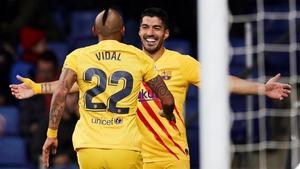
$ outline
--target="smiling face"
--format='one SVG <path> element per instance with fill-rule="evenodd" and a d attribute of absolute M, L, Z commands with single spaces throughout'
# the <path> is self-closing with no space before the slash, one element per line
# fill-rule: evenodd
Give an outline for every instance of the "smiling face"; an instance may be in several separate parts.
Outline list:
<path fill-rule="evenodd" d="M 144 16 L 142 19 L 140 26 L 139 35 L 142 43 L 143 49 L 147 52 L 151 54 L 153 54 L 161 50 L 163 50 L 163 44 L 165 40 L 166 39 L 167 39 L 169 35 L 169 31 L 165 26 L 161 19 L 160 19 L 157 17 Z"/>

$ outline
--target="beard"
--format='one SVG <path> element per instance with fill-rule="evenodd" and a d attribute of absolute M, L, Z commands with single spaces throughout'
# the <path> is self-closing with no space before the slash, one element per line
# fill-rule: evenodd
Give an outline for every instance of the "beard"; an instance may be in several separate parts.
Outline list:
<path fill-rule="evenodd" d="M 144 46 L 142 46 L 145 51 L 151 54 L 153 54 L 160 50 L 163 45 L 164 40 L 162 39 L 159 40 L 156 45 L 151 46 L 147 44 L 148 42 L 147 43 L 146 39 L 145 37 L 142 41 L 142 45 Z"/>

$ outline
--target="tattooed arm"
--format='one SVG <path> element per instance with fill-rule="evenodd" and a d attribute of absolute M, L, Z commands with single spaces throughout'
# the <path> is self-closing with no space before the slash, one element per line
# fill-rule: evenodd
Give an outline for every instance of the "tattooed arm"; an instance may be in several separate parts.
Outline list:
<path fill-rule="evenodd" d="M 146 83 L 161 101 L 163 109 L 164 117 L 165 115 L 167 119 L 171 121 L 175 120 L 175 117 L 173 113 L 174 107 L 174 100 L 173 96 L 169 90 L 168 89 L 162 78 L 160 76 L 156 76 L 156 77 L 147 82 Z"/>
<path fill-rule="evenodd" d="M 29 98 L 37 94 L 52 94 L 57 89 L 59 81 L 46 82 L 42 83 L 36 83 L 30 79 L 29 78 L 25 78 L 18 75 L 17 74 L 17 79 L 24 83 L 18 84 L 11 84 L 10 86 L 12 95 L 13 95 L 18 99 L 24 99 Z M 74 84 L 70 90 L 69 93 L 74 93 L 79 91 L 79 89 L 77 83 L 74 83 Z"/>
<path fill-rule="evenodd" d="M 73 70 L 66 68 L 68 69 L 64 69 L 62 73 L 58 82 L 56 90 L 54 92 L 51 102 L 51 104 L 49 116 L 49 122 L 47 134 L 47 138 L 43 146 L 42 159 L 43 163 L 47 168 L 49 165 L 49 159 L 50 151 L 55 155 L 58 144 L 57 135 L 57 130 L 62 116 L 64 111 L 66 99 L 66 97 L 73 84 L 75 83 L 77 77 L 75 72 Z"/>
<path fill-rule="evenodd" d="M 50 94 L 54 93 L 55 90 L 57 90 L 59 82 L 60 81 L 54 81 L 50 82 L 47 82 L 41 83 L 41 94 Z M 74 93 L 79 91 L 79 89 L 77 83 L 74 83 L 70 89 L 68 93 Z"/>
<path fill-rule="evenodd" d="M 69 91 L 75 82 L 76 80 L 76 74 L 73 70 L 69 69 L 65 69 L 62 73 L 59 80 L 57 86 L 55 91 L 54 89 L 53 97 L 51 103 L 50 111 L 49 116 L 49 128 L 53 129 L 57 129 L 63 112 L 64 112 L 65 102 L 66 97 Z M 45 85 L 45 90 L 48 90 L 46 86 L 48 85 Z"/>

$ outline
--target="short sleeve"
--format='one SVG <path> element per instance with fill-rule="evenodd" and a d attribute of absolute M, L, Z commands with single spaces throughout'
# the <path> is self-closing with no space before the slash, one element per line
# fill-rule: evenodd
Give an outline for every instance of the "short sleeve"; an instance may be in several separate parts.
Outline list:
<path fill-rule="evenodd" d="M 155 66 L 154 62 L 150 57 L 143 53 L 142 52 L 142 56 L 144 61 L 143 66 L 144 68 L 143 81 L 146 82 L 154 78 L 158 75 L 157 71 L 155 70 Z"/>
<path fill-rule="evenodd" d="M 68 68 L 74 71 L 75 72 L 77 72 L 77 57 L 76 52 L 73 52 L 69 54 L 69 56 L 68 54 L 66 58 L 63 66 L 63 70 L 67 68 Z"/>
<path fill-rule="evenodd" d="M 185 63 L 181 65 L 182 70 L 183 74 L 183 75 L 189 83 L 194 85 L 200 87 L 201 78 L 200 73 L 201 64 L 195 59 L 188 55 L 183 55 L 185 56 L 181 58 L 185 60 L 180 63 Z"/>

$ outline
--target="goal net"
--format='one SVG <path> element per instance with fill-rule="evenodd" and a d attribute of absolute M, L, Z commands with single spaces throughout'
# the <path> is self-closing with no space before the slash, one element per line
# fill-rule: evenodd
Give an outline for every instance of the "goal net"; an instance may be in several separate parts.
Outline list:
<path fill-rule="evenodd" d="M 230 11 L 229 18 L 230 27 L 229 29 L 230 51 L 230 74 L 243 78 L 264 83 L 270 78 L 274 76 L 278 73 L 281 73 L 281 82 L 292 84 L 292 92 L 289 98 L 282 101 L 275 101 L 263 96 L 243 96 L 231 95 L 230 100 L 232 125 L 231 126 L 231 168 L 242 169 L 286 169 L 295 168 L 300 161 L 300 146 L 299 142 L 300 126 L 300 61 L 300 0 L 249 0 L 238 3 L 229 0 L 229 7 Z"/>

